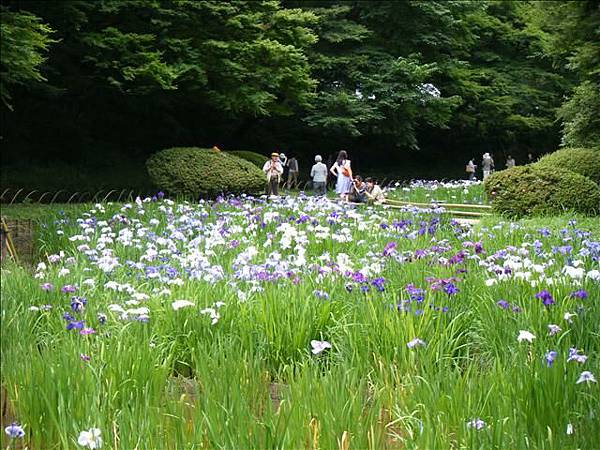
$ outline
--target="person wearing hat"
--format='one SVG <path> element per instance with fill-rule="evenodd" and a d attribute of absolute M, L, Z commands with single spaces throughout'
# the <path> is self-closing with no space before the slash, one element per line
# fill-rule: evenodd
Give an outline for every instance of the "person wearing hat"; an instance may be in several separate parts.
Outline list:
<path fill-rule="evenodd" d="M 494 168 L 494 161 L 490 154 L 486 152 L 487 153 L 484 153 L 482 161 L 483 179 L 484 180 L 488 177 Z"/>
<path fill-rule="evenodd" d="M 281 175 L 283 174 L 283 169 L 282 165 L 280 161 L 280 155 L 274 151 L 271 155 L 271 159 L 266 162 L 263 167 L 263 171 L 266 175 L 267 183 L 266 194 L 270 196 L 271 195 L 279 196 L 278 189 Z"/>

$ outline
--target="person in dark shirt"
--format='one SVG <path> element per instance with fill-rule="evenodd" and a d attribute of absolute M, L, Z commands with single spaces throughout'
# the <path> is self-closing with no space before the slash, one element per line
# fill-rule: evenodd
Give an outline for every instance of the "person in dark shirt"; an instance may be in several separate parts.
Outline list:
<path fill-rule="evenodd" d="M 366 196 L 365 192 L 367 187 L 360 175 L 355 175 L 350 191 L 348 198 L 348 201 L 358 203 L 362 203 L 366 202 Z"/>

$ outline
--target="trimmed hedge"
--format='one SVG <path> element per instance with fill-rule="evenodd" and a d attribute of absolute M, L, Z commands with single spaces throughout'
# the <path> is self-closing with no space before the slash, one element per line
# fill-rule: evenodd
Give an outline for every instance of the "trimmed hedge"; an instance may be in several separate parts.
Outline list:
<path fill-rule="evenodd" d="M 229 153 L 252 163 L 258 167 L 262 170 L 262 168 L 269 157 L 255 152 L 249 151 L 229 151 Z"/>
<path fill-rule="evenodd" d="M 222 193 L 231 193 L 235 194 L 244 193 L 254 194 L 263 190 L 265 185 L 264 173 L 253 164 L 236 156 L 226 152 L 190 147 L 179 147 L 163 150 L 151 156 L 146 163 L 146 167 L 151 179 L 156 186 L 172 195 L 180 195 L 196 198 L 201 195 L 211 196 Z"/>
<path fill-rule="evenodd" d="M 587 177 L 564 169 L 554 168 L 550 170 L 533 165 L 526 165 L 512 168 L 494 173 L 487 178 L 484 183 L 484 188 L 488 197 L 492 202 L 493 209 L 500 213 L 515 217 L 530 215 L 555 214 L 567 211 L 574 211 L 586 214 L 600 214 L 600 187 Z"/>
<path fill-rule="evenodd" d="M 589 178 L 600 185 L 600 150 L 595 150 L 584 148 L 565 148 L 544 156 L 537 162 L 533 165 L 548 170 L 552 170 L 555 168 L 561 168 L 578 173 Z"/>

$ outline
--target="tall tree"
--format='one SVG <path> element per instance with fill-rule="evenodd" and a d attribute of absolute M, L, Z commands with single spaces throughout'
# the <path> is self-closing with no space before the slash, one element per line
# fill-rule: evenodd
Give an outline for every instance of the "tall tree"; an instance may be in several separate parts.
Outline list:
<path fill-rule="evenodd" d="M 10 101 L 10 85 L 23 84 L 46 80 L 40 72 L 40 66 L 46 59 L 45 55 L 51 43 L 55 42 L 50 36 L 53 31 L 49 26 L 43 23 L 40 18 L 30 13 L 21 11 L 12 11 L 0 5 L 0 53 L 1 57 L 0 64 L 0 98 L 6 107 L 11 108 Z"/>
<path fill-rule="evenodd" d="M 529 26 L 543 36 L 543 52 L 553 61 L 555 68 L 569 71 L 575 80 L 574 90 L 558 111 L 558 118 L 562 121 L 563 131 L 562 145 L 600 148 L 600 0 L 583 0 L 578 2 L 540 1 L 532 2 L 529 12 Z"/>

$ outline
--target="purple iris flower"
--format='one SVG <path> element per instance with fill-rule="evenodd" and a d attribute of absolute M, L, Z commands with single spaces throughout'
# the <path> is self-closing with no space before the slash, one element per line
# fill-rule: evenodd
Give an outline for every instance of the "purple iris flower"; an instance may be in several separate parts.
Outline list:
<path fill-rule="evenodd" d="M 160 191 L 155 195 L 159 198 L 157 199 L 163 199 L 165 195 L 164 192 Z"/>
<path fill-rule="evenodd" d="M 379 277 L 372 280 L 371 283 L 375 288 L 377 291 L 382 292 L 385 290 L 384 283 L 385 283 L 385 279 L 383 277 Z"/>
<path fill-rule="evenodd" d="M 448 263 L 448 264 L 453 265 L 462 263 L 464 260 L 465 254 L 463 251 L 459 251 L 459 252 L 449 258 Z"/>
<path fill-rule="evenodd" d="M 496 304 L 501 308 L 505 310 L 510 306 L 508 302 L 506 300 L 500 299 Z"/>
<path fill-rule="evenodd" d="M 63 316 L 63 320 L 67 321 L 71 321 L 75 319 L 74 318 L 69 312 L 64 312 L 62 318 Z"/>
<path fill-rule="evenodd" d="M 444 285 L 443 289 L 445 293 L 449 295 L 449 296 L 454 295 L 459 292 L 458 288 L 452 283 L 448 283 Z"/>
<path fill-rule="evenodd" d="M 45 291 L 51 291 L 53 289 L 53 285 L 52 284 L 47 282 L 40 285 L 41 289 Z"/>
<path fill-rule="evenodd" d="M 535 294 L 535 298 L 536 298 L 541 300 L 543 305 L 547 307 L 556 303 L 550 293 L 546 290 L 545 289 Z"/>
<path fill-rule="evenodd" d="M 410 295 L 410 299 L 415 302 L 420 303 L 424 300 L 424 296 L 425 292 L 423 289 L 417 288 L 413 285 L 409 284 L 405 286 L 405 288 L 406 292 Z"/>
<path fill-rule="evenodd" d="M 71 321 L 67 324 L 66 329 L 66 330 L 70 330 L 75 329 L 79 330 L 83 329 L 84 325 L 84 321 L 82 320 L 80 321 Z"/>
<path fill-rule="evenodd" d="M 362 273 L 358 272 L 354 272 L 356 273 L 352 274 L 352 280 L 355 282 L 359 283 L 367 281 L 366 280 L 366 278 Z"/>
<path fill-rule="evenodd" d="M 545 355 L 545 359 L 547 366 L 547 367 L 551 367 L 557 355 L 557 352 L 555 351 L 548 351 Z"/>
<path fill-rule="evenodd" d="M 76 287 L 72 285 L 64 285 L 61 289 L 60 291 L 63 293 L 73 293 L 76 291 Z"/>
<path fill-rule="evenodd" d="M 79 312 L 83 311 L 87 302 L 86 298 L 82 297 L 75 296 L 71 298 L 71 309 L 75 312 Z"/>
<path fill-rule="evenodd" d="M 588 297 L 588 295 L 586 291 L 584 290 L 579 290 L 572 292 L 570 295 L 571 298 L 575 298 L 584 299 Z"/>
<path fill-rule="evenodd" d="M 370 290 L 370 289 L 369 285 L 362 285 L 360 288 L 361 292 L 366 293 Z"/>
<path fill-rule="evenodd" d="M 478 418 L 477 418 L 467 422 L 467 428 L 473 428 L 476 430 L 480 430 L 484 428 L 486 424 L 482 419 Z"/>
<path fill-rule="evenodd" d="M 395 243 L 397 242 L 388 242 L 385 246 L 382 254 L 384 255 L 382 256 L 389 256 L 395 249 L 397 244 Z"/>
<path fill-rule="evenodd" d="M 587 356 L 582 354 L 579 354 L 579 351 L 575 348 L 570 348 L 569 350 L 569 354 L 567 360 L 567 362 L 574 361 L 582 364 L 586 362 L 587 358 Z"/>
<path fill-rule="evenodd" d="M 314 290 L 313 293 L 313 295 L 317 298 L 325 300 L 327 300 L 329 299 L 329 295 L 327 292 L 319 290 Z"/>
<path fill-rule="evenodd" d="M 10 426 L 6 427 L 4 431 L 9 438 L 14 439 L 18 438 L 20 439 L 24 437 L 25 433 L 22 427 L 15 422 L 13 422 Z"/>

